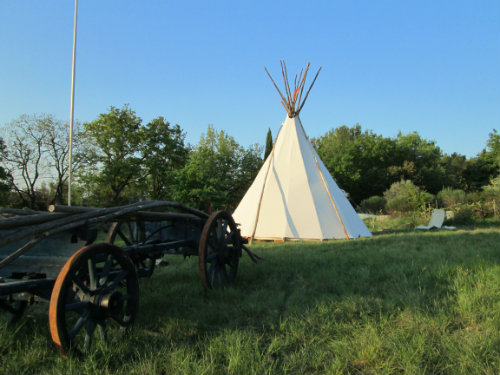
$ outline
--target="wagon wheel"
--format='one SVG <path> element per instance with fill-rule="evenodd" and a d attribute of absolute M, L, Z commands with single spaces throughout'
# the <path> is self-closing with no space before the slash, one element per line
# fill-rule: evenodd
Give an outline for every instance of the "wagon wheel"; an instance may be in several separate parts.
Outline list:
<path fill-rule="evenodd" d="M 113 342 L 122 335 L 125 329 L 133 324 L 138 310 L 139 296 L 139 286 L 134 264 L 120 248 L 106 243 L 100 243 L 84 247 L 75 253 L 66 263 L 57 277 L 51 296 L 49 310 L 49 323 L 52 339 L 57 346 L 65 353 L 70 349 L 77 353 L 89 351 L 92 346 L 95 331 L 98 331 L 97 337 L 105 343 L 110 338 Z"/>
<path fill-rule="evenodd" d="M 146 239 L 145 223 L 141 221 L 127 221 L 125 222 L 113 222 L 108 230 L 106 242 L 120 246 L 131 246 L 144 243 Z M 155 259 L 150 257 L 140 258 L 142 259 L 133 260 L 140 272 L 141 276 L 149 277 L 153 274 L 155 266 Z"/>
<path fill-rule="evenodd" d="M 235 280 L 241 253 L 241 239 L 239 231 L 231 215 L 224 211 L 217 211 L 210 216 L 203 228 L 200 239 L 199 250 L 199 272 L 202 283 L 205 288 L 214 289 L 223 288 L 231 283 Z"/>

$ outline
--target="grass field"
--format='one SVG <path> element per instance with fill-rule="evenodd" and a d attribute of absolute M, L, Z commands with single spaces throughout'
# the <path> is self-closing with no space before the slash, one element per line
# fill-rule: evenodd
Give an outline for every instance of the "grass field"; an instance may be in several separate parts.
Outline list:
<path fill-rule="evenodd" d="M 105 374 L 314 374 L 498 374 L 500 370 L 500 230 L 498 222 L 492 226 L 420 233 L 409 231 L 376 234 L 372 239 L 318 243 L 257 244 L 252 249 L 266 259 L 255 265 L 245 255 L 242 260 L 236 284 L 226 291 L 204 291 L 198 279 L 196 258 L 170 257 L 171 266 L 156 270 L 152 278 L 141 281 L 141 298 L 139 318 L 133 330 L 118 343 L 98 348 L 85 359 L 60 357 L 50 340 L 46 304 L 30 307 L 24 319 L 12 326 L 0 321 L 0 372 L 6 374 L 36 373 Z"/>

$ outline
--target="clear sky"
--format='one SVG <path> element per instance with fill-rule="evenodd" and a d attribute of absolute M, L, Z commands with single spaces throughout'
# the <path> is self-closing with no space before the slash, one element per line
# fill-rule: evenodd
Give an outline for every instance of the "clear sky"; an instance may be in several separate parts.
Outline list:
<path fill-rule="evenodd" d="M 111 106 L 120 107 L 127 103 L 146 122 L 160 115 L 181 126 L 190 144 L 196 144 L 209 124 L 224 130 L 245 147 L 255 142 L 263 145 L 268 127 L 275 134 L 285 117 L 279 98 L 263 68 L 267 67 L 275 78 L 280 79 L 279 59 L 285 59 L 289 73 L 297 74 L 309 60 L 314 73 L 320 65 L 323 69 L 300 116 L 309 137 L 317 137 L 338 126 L 359 124 L 387 138 L 416 130 L 424 139 L 434 140 L 444 152 L 474 156 L 485 147 L 489 132 L 500 127 L 500 0 L 338 1 L 258 1 L 80 0 L 78 10 L 75 117 L 80 122 L 91 121 Z M 4 125 L 24 114 L 49 113 L 64 121 L 69 121 L 74 0 L 0 0 L 0 124 Z"/>

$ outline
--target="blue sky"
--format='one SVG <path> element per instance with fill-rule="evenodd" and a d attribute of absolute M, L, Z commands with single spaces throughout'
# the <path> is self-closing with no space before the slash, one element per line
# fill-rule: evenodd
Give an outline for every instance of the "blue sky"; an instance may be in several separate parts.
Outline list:
<path fill-rule="evenodd" d="M 499 0 L 459 1 L 249 1 L 174 1 L 79 0 L 75 103 L 75 120 L 92 121 L 111 106 L 120 107 L 127 103 L 146 122 L 160 115 L 181 126 L 191 144 L 196 144 L 209 124 L 224 130 L 244 146 L 256 143 L 263 145 L 268 127 L 275 134 L 285 117 L 279 98 L 262 67 L 267 66 L 274 78 L 280 78 L 279 59 L 285 59 L 289 73 L 297 73 L 309 60 L 314 73 L 320 65 L 323 69 L 300 116 L 309 137 L 317 137 L 338 126 L 360 123 L 364 129 L 389 137 L 415 130 L 426 139 L 435 141 L 444 152 L 474 156 L 485 147 L 489 132 L 500 127 L 500 4 Z M 64 121 L 69 119 L 74 0 L 0 0 L 0 125 L 5 125 L 22 114 L 49 113 Z"/>

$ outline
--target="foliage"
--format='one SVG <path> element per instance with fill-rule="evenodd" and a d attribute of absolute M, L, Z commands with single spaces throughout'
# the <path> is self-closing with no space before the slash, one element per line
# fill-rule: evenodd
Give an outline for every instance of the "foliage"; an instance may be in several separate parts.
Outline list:
<path fill-rule="evenodd" d="M 142 159 L 139 154 L 142 137 L 144 130 L 141 124 L 141 119 L 126 105 L 120 109 L 110 106 L 109 113 L 100 114 L 97 119 L 89 123 L 84 123 L 82 136 L 85 146 L 80 155 L 81 159 L 85 166 L 80 173 L 80 182 L 84 185 L 92 188 L 88 190 L 92 193 L 93 203 L 97 205 L 117 205 L 125 203 L 126 199 L 123 195 L 124 190 L 130 186 L 142 182 L 142 171 L 141 167 Z"/>
<path fill-rule="evenodd" d="M 404 135 L 400 131 L 395 140 L 395 152 L 393 156 L 393 162 L 389 169 L 390 174 L 398 180 L 410 180 L 422 189 L 430 193 L 435 194 L 441 189 L 445 181 L 445 170 L 441 163 L 442 153 L 439 147 L 437 147 L 434 141 L 429 141 L 422 139 L 418 133 L 414 132 Z"/>
<path fill-rule="evenodd" d="M 500 135 L 496 129 L 493 129 L 492 133 L 489 133 L 489 138 L 487 142 L 487 146 L 489 150 L 488 152 L 489 154 L 489 158 L 492 162 L 492 163 L 496 164 L 497 170 L 498 171 L 500 171 Z"/>
<path fill-rule="evenodd" d="M 187 164 L 179 173 L 177 181 L 177 188 L 176 199 L 201 209 L 234 209 L 253 180 L 261 165 L 262 161 L 259 156 L 263 151 L 256 145 L 246 149 L 242 147 L 230 136 L 223 131 L 218 131 L 209 125 L 206 134 L 202 134 L 200 141 L 191 153 Z"/>
<path fill-rule="evenodd" d="M 8 193 L 11 187 L 10 179 L 7 170 L 3 166 L 5 162 L 4 160 L 7 155 L 7 150 L 4 141 L 0 136 L 0 205 L 6 205 L 8 198 Z"/>
<path fill-rule="evenodd" d="M 20 205 L 32 208 L 44 208 L 47 204 L 64 202 L 64 188 L 68 175 L 68 160 L 69 138 L 67 126 L 50 115 L 23 115 L 10 123 L 7 141 L 7 147 L 8 153 L 4 157 L 11 179 L 11 185 L 16 193 Z M 51 196 L 44 199 L 38 190 L 39 184 L 49 179 L 53 180 L 54 188 L 51 192 Z M 77 149 L 79 144 L 78 137 L 73 137 L 74 148 Z M 77 168 L 77 162 L 72 167 Z"/>
<path fill-rule="evenodd" d="M 265 145 L 264 159 L 265 161 L 271 152 L 273 147 L 273 140 L 272 136 L 271 129 L 269 128 L 267 133 Z"/>
<path fill-rule="evenodd" d="M 348 192 L 355 203 L 374 195 L 380 196 L 393 183 L 404 179 L 411 180 L 422 189 L 436 194 L 442 187 L 445 181 L 446 171 L 441 163 L 442 153 L 433 141 L 424 140 L 415 132 L 405 135 L 399 133 L 395 139 L 379 136 L 370 131 L 362 131 L 361 126 L 358 124 L 350 128 L 345 125 L 329 131 L 324 136 L 312 140 L 318 153 L 328 169 L 341 188 Z"/>
<path fill-rule="evenodd" d="M 378 214 L 383 212 L 385 208 L 386 203 L 387 203 L 385 198 L 380 196 L 372 196 L 363 200 L 362 200 L 359 206 L 361 211 L 365 213 Z"/>
<path fill-rule="evenodd" d="M 460 189 L 464 190 L 467 189 L 468 183 L 466 177 L 466 173 L 468 166 L 468 161 L 466 157 L 462 155 L 456 153 L 452 153 L 451 155 L 444 154 L 442 158 L 441 163 L 445 172 L 445 178 L 444 185 L 452 189 Z"/>
<path fill-rule="evenodd" d="M 324 135 L 312 141 L 321 159 L 340 187 L 347 192 L 352 200 L 357 203 L 364 199 L 374 195 L 381 195 L 395 178 L 387 172 L 391 162 L 389 157 L 394 154 L 394 141 L 367 131 L 362 132 L 360 124 L 358 124 L 351 128 L 344 126 L 331 130 Z"/>
<path fill-rule="evenodd" d="M 1 373 L 10 374 L 32 373 L 57 374 L 374 374 L 496 374 L 500 366 L 500 311 L 499 306 L 500 260 L 498 256 L 498 238 L 500 231 L 497 223 L 494 228 L 416 233 L 379 234 L 369 239 L 315 243 L 253 244 L 253 251 L 265 255 L 265 260 L 253 265 L 247 257 L 242 257 L 235 286 L 223 291 L 203 291 L 199 283 L 196 258 L 169 257 L 170 266 L 157 269 L 151 279 L 142 279 L 140 285 L 140 308 L 137 322 L 129 333 L 110 345 L 99 348 L 84 358 L 72 357 L 62 358 L 51 343 L 47 320 L 47 303 L 30 306 L 26 315 L 14 327 L 0 322 Z"/>
<path fill-rule="evenodd" d="M 466 203 L 467 199 L 465 191 L 458 189 L 453 189 L 449 188 L 445 188 L 438 193 L 437 196 L 439 206 L 448 209 L 453 209 L 457 205 Z"/>
<path fill-rule="evenodd" d="M 485 216 L 488 217 L 492 216 L 498 218 L 500 215 L 500 175 L 495 178 L 491 179 L 491 183 L 483 188 L 481 195 L 481 201 L 483 204 L 483 208 L 485 212 Z"/>
<path fill-rule="evenodd" d="M 399 182 L 393 183 L 389 189 L 384 192 L 384 197 L 387 201 L 386 205 L 386 209 L 388 212 L 396 214 L 407 213 L 414 211 L 424 211 L 429 204 L 433 201 L 434 197 L 433 195 L 422 190 L 409 180 L 402 180 Z"/>
<path fill-rule="evenodd" d="M 143 163 L 144 172 L 146 176 L 146 194 L 149 199 L 158 200 L 172 200 L 175 193 L 175 181 L 176 171 L 184 167 L 188 159 L 189 149 L 184 145 L 185 135 L 179 125 L 172 126 L 162 116 L 154 119 L 146 125 L 143 131 L 143 140 L 141 146 L 141 152 Z"/>

